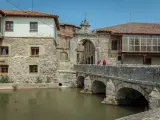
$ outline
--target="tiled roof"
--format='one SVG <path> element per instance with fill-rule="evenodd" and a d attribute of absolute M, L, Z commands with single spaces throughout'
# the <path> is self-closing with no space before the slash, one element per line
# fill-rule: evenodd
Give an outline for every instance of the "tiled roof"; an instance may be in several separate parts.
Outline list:
<path fill-rule="evenodd" d="M 160 35 L 160 24 L 154 23 L 136 23 L 132 22 L 134 23 L 129 23 L 117 25 L 109 27 L 99 28 L 101 29 L 96 29 L 96 31 L 108 32 L 120 34 L 140 34 L 155 35 Z"/>
<path fill-rule="evenodd" d="M 77 26 L 72 24 L 64 23 L 60 23 L 60 26 L 72 26 L 77 28 L 81 28 Z"/>
<path fill-rule="evenodd" d="M 72 31 L 64 30 L 60 29 L 58 32 L 59 37 L 60 36 L 69 37 L 73 37 L 73 32 Z"/>
<path fill-rule="evenodd" d="M 34 17 L 44 17 L 55 18 L 59 17 L 57 15 L 49 14 L 35 11 L 30 11 L 16 10 L 0 10 L 0 13 L 7 16 L 19 16 Z"/>
<path fill-rule="evenodd" d="M 60 31 L 59 29 L 58 34 L 59 36 L 68 37 L 72 38 L 74 33 L 73 30 L 74 28 L 79 29 L 81 28 L 77 26 L 72 24 L 60 23 L 60 27 Z M 65 29 L 61 28 L 62 27 L 64 26 L 70 26 L 71 29 L 66 29 L 68 28 Z"/>
<path fill-rule="evenodd" d="M 22 17 L 39 17 L 54 18 L 55 19 L 58 30 L 59 29 L 59 25 L 58 16 L 53 14 L 49 14 L 41 12 L 34 11 L 30 11 L 18 10 L 0 10 L 0 14 L 7 16 Z"/>

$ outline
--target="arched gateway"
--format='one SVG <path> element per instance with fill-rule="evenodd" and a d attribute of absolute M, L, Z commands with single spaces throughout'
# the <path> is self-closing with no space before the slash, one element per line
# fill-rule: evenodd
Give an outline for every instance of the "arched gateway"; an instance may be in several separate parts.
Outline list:
<path fill-rule="evenodd" d="M 81 23 L 81 29 L 76 31 L 73 38 L 70 41 L 70 61 L 72 65 L 77 64 L 96 64 L 98 60 L 108 59 L 108 44 L 109 38 L 107 34 L 100 37 L 99 36 L 97 33 L 93 33 L 93 32 L 89 30 L 90 25 L 89 24 L 86 19 Z"/>

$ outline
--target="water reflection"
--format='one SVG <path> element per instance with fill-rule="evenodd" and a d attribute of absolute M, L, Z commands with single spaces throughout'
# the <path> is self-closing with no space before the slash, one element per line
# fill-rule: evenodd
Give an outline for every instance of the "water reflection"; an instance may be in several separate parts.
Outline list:
<path fill-rule="evenodd" d="M 95 120 L 100 119 L 107 120 L 111 120 L 131 114 L 137 113 L 138 112 L 143 111 L 143 108 L 137 107 L 127 107 L 111 106 L 103 104 L 101 104 L 102 99 L 103 101 L 104 96 L 98 95 L 81 94 L 79 89 L 60 89 L 62 90 L 56 89 L 42 89 L 40 90 L 27 90 L 12 92 L 4 92 L 0 93 L 0 116 L 2 120 L 54 120 L 52 119 L 61 120 Z"/>

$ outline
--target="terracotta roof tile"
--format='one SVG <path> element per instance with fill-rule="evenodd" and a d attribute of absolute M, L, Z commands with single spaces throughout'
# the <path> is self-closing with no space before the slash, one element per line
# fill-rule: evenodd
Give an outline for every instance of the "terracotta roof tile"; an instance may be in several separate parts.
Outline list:
<path fill-rule="evenodd" d="M 102 31 L 114 33 L 123 34 L 143 34 L 156 35 L 160 35 L 160 24 L 154 23 L 125 23 L 127 24 L 122 24 L 109 27 L 99 28 L 101 29 L 96 29 L 96 31 Z"/>
<path fill-rule="evenodd" d="M 53 14 L 49 14 L 41 12 L 34 11 L 30 11 L 16 10 L 0 10 L 0 13 L 7 16 L 19 16 L 34 17 L 44 17 L 57 18 L 58 16 Z"/>
<path fill-rule="evenodd" d="M 74 35 L 72 34 L 74 34 L 73 30 L 74 28 L 79 29 L 81 28 L 77 26 L 72 24 L 60 23 L 60 31 L 59 29 L 58 34 L 59 36 L 68 37 L 72 38 Z M 64 29 L 62 28 L 66 26 L 69 26 L 69 28 L 66 28 Z"/>
<path fill-rule="evenodd" d="M 80 27 L 72 24 L 64 23 L 60 23 L 60 26 L 72 26 L 80 29 Z"/>
<path fill-rule="evenodd" d="M 43 17 L 50 18 L 54 18 L 56 23 L 57 28 L 59 31 L 59 23 L 58 18 L 59 16 L 52 14 L 42 13 L 44 12 L 31 11 L 17 10 L 0 10 L 0 14 L 7 16 L 22 17 Z"/>

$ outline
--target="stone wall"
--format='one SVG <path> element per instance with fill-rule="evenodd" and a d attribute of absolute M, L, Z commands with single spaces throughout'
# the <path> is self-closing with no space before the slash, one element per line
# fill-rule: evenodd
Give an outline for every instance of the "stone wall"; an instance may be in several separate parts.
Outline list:
<path fill-rule="evenodd" d="M 160 108 L 157 109 L 145 112 L 140 113 L 133 115 L 132 115 L 125 117 L 117 119 L 115 120 L 160 120 L 160 114 L 159 116 L 160 110 Z"/>
<path fill-rule="evenodd" d="M 56 51 L 54 39 L 50 38 L 4 38 L 2 44 L 2 46 L 9 46 L 9 53 L 8 57 L 5 58 L 5 62 L 4 63 L 0 62 L 0 64 L 4 64 L 9 65 L 8 74 L 10 81 L 18 83 L 34 83 L 38 80 L 36 79 L 41 79 L 43 83 L 44 82 L 56 83 L 57 81 L 56 74 L 57 66 L 56 55 Z M 39 56 L 35 57 L 32 57 L 31 54 L 31 47 L 39 47 Z M 38 73 L 34 74 L 29 72 L 29 65 L 38 65 Z"/>
<path fill-rule="evenodd" d="M 124 80 L 128 81 L 129 80 L 135 83 L 142 82 L 145 84 L 151 84 L 156 86 L 160 86 L 160 79 L 159 75 L 160 70 L 160 66 L 155 65 L 157 66 L 151 65 L 153 66 L 137 65 L 126 65 L 122 64 L 124 65 L 107 65 L 103 66 L 99 65 L 74 65 L 74 69 L 78 72 L 88 73 L 94 75 L 99 75 L 109 77 L 118 78 L 120 80 Z"/>
<path fill-rule="evenodd" d="M 160 106 L 160 80 L 159 76 L 160 66 L 156 66 L 132 65 L 127 65 L 121 64 L 123 65 L 107 65 L 103 66 L 99 65 L 74 65 L 74 68 L 79 76 L 83 74 L 88 76 L 84 81 L 88 81 L 88 83 L 84 82 L 84 90 L 88 90 L 87 92 L 91 93 L 96 91 L 100 92 L 104 92 L 100 89 L 105 87 L 96 87 L 98 84 L 95 86 L 94 81 L 98 81 L 99 83 L 103 83 L 106 87 L 106 97 L 102 103 L 110 104 L 114 105 L 129 104 L 127 100 L 129 99 L 135 101 L 133 100 L 139 99 L 142 95 L 144 102 L 144 104 L 148 104 L 150 109 L 154 109 Z M 134 93 L 135 94 L 137 95 L 135 97 Z M 86 79 L 89 78 L 91 79 Z"/>
<path fill-rule="evenodd" d="M 143 56 L 141 55 L 142 56 L 138 55 L 124 55 L 123 62 L 123 64 L 143 64 Z"/>

